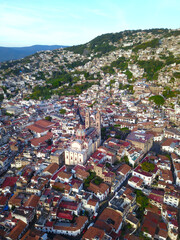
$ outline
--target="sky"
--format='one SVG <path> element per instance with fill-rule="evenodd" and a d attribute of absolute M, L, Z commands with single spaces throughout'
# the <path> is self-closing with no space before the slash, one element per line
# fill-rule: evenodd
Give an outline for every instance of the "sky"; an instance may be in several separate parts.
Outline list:
<path fill-rule="evenodd" d="M 62 45 L 69 46 L 81 44 L 88 42 L 99 35 L 106 33 L 118 32 L 126 30 L 146 29 L 155 28 L 168 28 L 175 29 L 180 28 L 180 0 L 0 0 L 0 46 L 13 47 L 31 46 L 36 44 L 47 45 Z"/>

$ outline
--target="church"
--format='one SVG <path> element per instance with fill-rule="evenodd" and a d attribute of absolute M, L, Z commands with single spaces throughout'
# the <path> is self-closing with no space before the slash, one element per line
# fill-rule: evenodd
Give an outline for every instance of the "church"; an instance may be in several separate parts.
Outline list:
<path fill-rule="evenodd" d="M 84 165 L 91 155 L 91 154 L 95 152 L 98 147 L 100 146 L 101 140 L 101 118 L 99 110 L 91 115 L 89 111 L 86 111 L 85 120 L 85 128 L 81 124 L 80 126 L 76 133 L 76 137 L 74 141 L 73 140 L 69 148 L 65 150 L 65 164 L 68 165 L 75 165 L 79 164 Z"/>

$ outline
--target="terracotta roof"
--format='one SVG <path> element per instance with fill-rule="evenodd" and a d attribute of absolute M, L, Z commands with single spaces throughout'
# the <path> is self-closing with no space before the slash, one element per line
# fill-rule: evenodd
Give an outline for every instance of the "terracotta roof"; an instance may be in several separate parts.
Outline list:
<path fill-rule="evenodd" d="M 25 235 L 20 239 L 22 240 L 40 240 L 42 236 L 44 233 L 38 230 L 34 229 L 32 230 L 28 230 Z"/>
<path fill-rule="evenodd" d="M 66 166 L 64 165 L 52 176 L 51 180 L 55 181 L 58 175 L 61 171 L 65 171 L 66 170 Z"/>
<path fill-rule="evenodd" d="M 125 175 L 132 169 L 129 165 L 125 164 L 121 165 L 117 170 L 119 172 L 124 175 Z"/>
<path fill-rule="evenodd" d="M 11 205 L 17 206 L 21 206 L 22 198 L 18 198 L 19 193 L 15 193 L 10 199 L 8 203 L 9 205 L 13 204 Z"/>
<path fill-rule="evenodd" d="M 82 239 L 92 240 L 97 239 L 102 240 L 104 239 L 105 231 L 101 229 L 91 226 L 86 232 L 83 236 Z"/>
<path fill-rule="evenodd" d="M 43 172 L 45 173 L 46 172 L 50 173 L 52 175 L 53 174 L 58 170 L 59 166 L 57 163 L 52 163 L 50 164 L 45 168 Z"/>
<path fill-rule="evenodd" d="M 132 182 L 136 183 L 137 186 L 141 186 L 143 182 L 144 181 L 140 178 L 135 176 L 133 176 L 127 181 L 129 182 L 127 183 Z"/>
<path fill-rule="evenodd" d="M 34 138 L 31 140 L 30 141 L 33 146 L 38 146 L 43 143 L 45 143 L 45 142 L 53 137 L 53 134 L 50 132 L 47 133 L 47 134 L 43 136 L 38 138 Z"/>
<path fill-rule="evenodd" d="M 142 226 L 142 231 L 147 233 L 151 235 L 153 237 L 154 237 L 156 230 L 157 226 L 156 223 L 151 221 L 146 217 Z"/>
<path fill-rule="evenodd" d="M 1 187 L 2 188 L 9 187 L 7 186 L 11 187 L 14 187 L 18 179 L 18 177 L 6 177 Z"/>
<path fill-rule="evenodd" d="M 73 216 L 70 211 L 64 211 L 62 210 L 58 212 L 57 217 L 59 218 L 71 220 L 73 219 Z"/>
<path fill-rule="evenodd" d="M 90 175 L 88 171 L 87 173 L 86 171 L 79 168 L 76 170 L 76 173 L 77 177 L 84 179 L 85 179 Z"/>
<path fill-rule="evenodd" d="M 95 199 L 91 199 L 86 203 L 89 205 L 96 206 L 96 205 L 98 202 L 99 201 Z"/>
<path fill-rule="evenodd" d="M 0 198 L 0 206 L 4 206 L 6 203 L 8 199 L 8 197 L 6 196 L 1 195 Z"/>
<path fill-rule="evenodd" d="M 72 177 L 72 174 L 71 173 L 61 172 L 58 174 L 59 177 L 63 179 L 67 178 L 68 179 Z"/>
<path fill-rule="evenodd" d="M 160 214 L 161 212 L 158 207 L 154 205 L 148 204 L 148 207 L 147 205 L 146 210 L 152 212 L 156 214 Z"/>
<path fill-rule="evenodd" d="M 136 236 L 132 234 L 133 235 L 128 234 L 124 236 L 124 239 L 129 240 L 141 240 L 142 238 Z"/>
<path fill-rule="evenodd" d="M 24 203 L 24 207 L 31 207 L 36 208 L 38 204 L 40 197 L 36 195 L 31 195 L 31 197 Z"/>
<path fill-rule="evenodd" d="M 31 125 L 27 126 L 28 129 L 34 132 L 38 133 L 42 133 L 46 131 L 47 131 L 49 130 L 39 126 L 37 126 L 33 124 L 34 125 Z"/>
<path fill-rule="evenodd" d="M 167 230 L 160 229 L 158 233 L 159 236 L 164 238 L 167 239 L 168 235 L 168 234 Z"/>
<path fill-rule="evenodd" d="M 73 210 L 77 210 L 79 205 L 77 202 L 66 201 L 62 201 L 59 206 L 59 208 L 64 209 Z"/>
<path fill-rule="evenodd" d="M 160 145 L 163 146 L 170 146 L 173 142 L 177 142 L 177 140 L 173 139 L 167 139 Z"/>
<path fill-rule="evenodd" d="M 52 239 L 55 240 L 68 240 L 68 239 L 60 235 L 54 235 L 56 236 Z"/>
<path fill-rule="evenodd" d="M 174 168 L 177 170 L 175 171 L 180 171 L 180 163 L 174 163 Z"/>
<path fill-rule="evenodd" d="M 85 216 L 78 216 L 75 223 L 74 224 L 70 224 L 70 226 L 56 225 L 53 226 L 53 229 L 69 231 L 76 231 L 80 229 L 82 229 L 82 228 L 84 225 L 88 220 L 89 219 Z"/>
<path fill-rule="evenodd" d="M 44 119 L 43 119 L 36 121 L 35 124 L 42 127 L 46 128 L 50 127 L 54 125 L 54 123 L 46 120 Z"/>
<path fill-rule="evenodd" d="M 23 232 L 27 225 L 27 224 L 20 220 L 16 223 L 18 224 L 10 231 L 11 232 L 7 234 L 6 237 L 7 238 L 12 239 L 10 240 L 15 240 L 19 239 L 20 234 Z"/>
<path fill-rule="evenodd" d="M 173 153 L 171 153 L 171 156 L 173 160 L 179 159 L 180 158 L 177 154 Z"/>
<path fill-rule="evenodd" d="M 127 220 L 135 224 L 138 224 L 139 222 L 139 220 L 134 216 L 130 213 L 129 213 L 127 217 Z"/>
<path fill-rule="evenodd" d="M 99 184 L 101 185 L 96 185 L 92 183 L 90 183 L 90 187 L 89 185 L 88 189 L 96 194 L 99 192 L 99 193 L 104 194 L 109 188 L 109 186 L 107 184 L 103 183 Z"/>
<path fill-rule="evenodd" d="M 65 184 L 64 184 L 60 182 L 56 182 L 51 186 L 59 189 L 65 189 Z"/>
<path fill-rule="evenodd" d="M 119 226 L 122 222 L 122 218 L 121 214 L 117 211 L 111 208 L 107 207 L 108 208 L 105 208 L 103 212 L 102 212 L 98 218 L 98 219 L 100 222 L 104 222 L 108 224 L 113 230 L 114 228 L 116 232 L 117 231 L 119 227 Z"/>

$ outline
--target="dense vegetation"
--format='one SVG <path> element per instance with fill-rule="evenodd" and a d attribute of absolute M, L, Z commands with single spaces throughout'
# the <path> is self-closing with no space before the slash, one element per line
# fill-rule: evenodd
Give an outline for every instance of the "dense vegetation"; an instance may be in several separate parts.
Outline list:
<path fill-rule="evenodd" d="M 110 43 L 112 43 L 119 42 L 124 36 L 131 37 L 138 32 L 144 32 L 148 33 L 150 32 L 155 35 L 157 34 L 168 33 L 169 30 L 160 28 L 161 29 L 156 29 L 138 30 L 127 30 L 122 32 L 114 33 L 103 34 L 99 36 L 98 36 L 86 44 L 79 45 L 66 48 L 67 50 L 72 51 L 75 53 L 83 54 L 92 52 L 90 51 L 105 53 L 113 50 L 114 46 L 109 44 Z M 155 42 L 153 42 L 151 43 L 148 44 L 153 46 L 157 43 Z M 176 34 L 176 30 L 175 33 L 173 34 Z"/>
<path fill-rule="evenodd" d="M 146 30 L 125 31 L 117 33 L 104 34 L 99 36 L 87 43 L 77 46 L 66 48 L 67 50 L 82 54 L 87 56 L 91 56 L 91 58 L 85 58 L 85 60 L 77 60 L 73 62 L 69 61 L 68 57 L 64 54 L 64 62 L 58 66 L 56 65 L 59 52 L 59 50 L 53 50 L 53 56 L 46 62 L 57 66 L 51 71 L 35 70 L 32 75 L 37 80 L 44 80 L 44 82 L 39 82 L 40 86 L 35 86 L 32 91 L 31 95 L 27 96 L 27 98 L 40 99 L 48 99 L 54 94 L 61 96 L 66 95 L 78 95 L 94 84 L 100 84 L 99 80 L 101 79 L 101 71 L 97 74 L 92 74 L 93 71 L 87 72 L 90 70 L 82 71 L 78 71 L 74 68 L 81 66 L 92 60 L 92 58 L 98 57 L 111 51 L 121 49 L 127 50 L 132 48 L 133 52 L 130 59 L 125 57 L 120 57 L 115 61 L 109 62 L 107 66 L 102 67 L 101 70 L 106 74 L 115 74 L 117 69 L 127 75 L 128 82 L 129 84 L 124 85 L 120 83 L 119 85 L 119 89 L 126 89 L 126 92 L 133 94 L 134 92 L 132 84 L 135 80 L 132 73 L 128 68 L 128 63 L 137 64 L 145 70 L 143 77 L 149 80 L 157 80 L 159 72 L 163 67 L 163 71 L 169 71 L 170 67 L 166 68 L 167 65 L 180 63 L 180 56 L 176 55 L 175 56 L 169 51 L 163 51 L 160 55 L 160 60 L 153 59 L 146 61 L 142 61 L 138 60 L 137 50 L 149 48 L 156 48 L 163 44 L 163 37 L 179 36 L 180 31 L 173 31 L 166 29 L 150 29 Z M 28 73 L 32 71 L 33 68 L 37 69 L 40 67 L 41 59 L 38 54 L 34 54 L 32 58 L 38 60 L 33 62 L 31 59 L 32 55 L 21 60 L 3 63 L 1 63 L 0 68 L 4 70 L 0 80 L 5 80 L 7 76 L 20 76 L 24 73 Z M 148 99 L 153 102 L 158 106 L 163 105 L 166 99 L 176 97 L 179 93 L 178 89 L 175 91 L 165 88 L 161 97 L 159 94 Z M 180 73 L 178 70 L 173 70 L 170 82 L 175 87 L 177 82 L 180 77 Z M 8 93 L 4 91 L 6 94 L 7 98 L 12 97 L 16 91 Z M 114 78 L 108 86 L 112 89 L 115 82 Z M 31 90 L 32 86 L 28 83 L 25 83 L 27 90 Z M 82 74 L 86 80 L 96 80 L 90 83 L 89 82 L 81 81 L 83 78 Z M 124 47 L 125 43 L 130 43 L 130 46 Z M 146 35 L 146 33 L 151 33 L 155 36 Z M 155 39 L 148 41 L 151 37 L 155 37 Z M 4 96 L 0 96 L 0 100 L 1 102 Z M 152 54 L 153 55 L 155 51 L 153 49 Z M 119 104 L 118 100 L 115 104 Z M 116 138 L 121 137 L 117 135 Z M 142 41 L 147 41 L 143 43 Z"/>
<path fill-rule="evenodd" d="M 144 210 L 148 205 L 148 197 L 145 196 L 142 192 L 143 191 L 137 190 L 136 191 L 136 202 L 140 205 L 140 209 L 144 211 Z"/>
<path fill-rule="evenodd" d="M 50 98 L 52 94 L 52 91 L 49 87 L 45 86 L 47 87 L 41 86 L 35 86 L 33 90 L 33 92 L 30 96 L 31 99 L 39 100 L 40 98 L 43 99 L 48 99 Z"/>
<path fill-rule="evenodd" d="M 119 69 L 123 71 L 127 69 L 128 67 L 128 62 L 125 57 L 122 57 L 118 58 L 115 62 L 114 60 L 111 64 L 111 67 L 114 67 Z"/>
<path fill-rule="evenodd" d="M 66 112 L 66 110 L 64 109 L 60 109 L 59 112 L 61 114 L 65 114 Z"/>
<path fill-rule="evenodd" d="M 81 94 L 84 90 L 86 90 L 94 84 L 94 82 L 88 83 L 90 82 L 86 82 L 81 84 L 80 84 L 69 87 L 70 86 L 65 86 L 60 89 L 55 91 L 55 93 L 61 96 L 66 96 L 73 95 L 73 96 Z"/>
<path fill-rule="evenodd" d="M 4 97 L 4 95 L 2 94 L 0 94 L 0 102 L 3 101 Z"/>
<path fill-rule="evenodd" d="M 70 69 L 72 69 L 76 67 L 85 65 L 88 61 L 89 60 L 85 60 L 83 61 L 75 61 L 69 64 L 66 64 L 66 67 Z"/>
<path fill-rule="evenodd" d="M 72 76 L 71 75 L 71 74 L 65 72 L 61 72 L 58 74 L 60 75 L 55 78 L 53 78 L 47 81 L 47 83 L 51 85 L 53 89 L 63 85 L 63 84 L 68 83 L 66 84 L 71 84 L 73 80 Z"/>
<path fill-rule="evenodd" d="M 172 92 L 168 87 L 164 92 L 163 90 L 163 96 L 166 98 L 171 98 L 176 96 L 176 94 L 173 90 Z"/>
<path fill-rule="evenodd" d="M 52 120 L 52 117 L 51 116 L 47 116 L 46 115 L 45 120 L 50 121 Z"/>
<path fill-rule="evenodd" d="M 89 177 L 87 177 L 84 181 L 84 186 L 85 188 L 89 187 L 90 183 L 94 178 L 95 180 L 96 174 L 95 172 L 89 171 L 90 174 Z"/>
<path fill-rule="evenodd" d="M 160 58 L 165 61 L 164 64 L 165 65 L 169 65 L 174 63 L 179 64 L 180 62 L 180 57 L 176 57 L 176 59 L 174 56 L 170 51 L 168 56 L 162 55 L 161 54 Z"/>
<path fill-rule="evenodd" d="M 119 70 L 124 71 L 126 70 L 125 74 L 127 74 L 128 79 L 132 77 L 132 73 L 128 70 L 128 59 L 127 61 L 125 57 L 119 57 L 117 60 L 112 62 L 110 66 L 105 66 L 100 69 L 102 69 L 104 73 L 114 74 L 115 73 L 115 69 L 114 71 L 115 67 L 117 69 L 121 69 Z"/>
<path fill-rule="evenodd" d="M 46 81 L 46 85 L 44 86 L 35 86 L 32 93 L 29 97 L 37 100 L 41 98 L 42 99 L 49 99 L 53 94 L 57 94 L 62 96 L 67 95 L 76 95 L 80 94 L 85 90 L 92 86 L 94 83 L 95 82 L 88 83 L 90 82 L 86 82 L 79 84 L 76 83 L 80 80 L 79 79 L 78 77 L 73 77 L 71 74 L 64 71 L 60 71 L 62 72 L 55 73 L 53 74 L 54 78 L 52 78 Z"/>
<path fill-rule="evenodd" d="M 142 221 L 144 215 L 144 211 L 147 206 L 148 206 L 149 202 L 149 200 L 147 196 L 142 193 L 143 192 L 139 190 L 135 190 L 136 196 L 136 202 L 139 206 L 139 208 L 136 213 L 137 213 L 137 217 L 141 220 L 139 221 Z"/>
<path fill-rule="evenodd" d="M 174 72 L 173 75 L 175 78 L 180 78 L 180 72 Z"/>
<path fill-rule="evenodd" d="M 149 101 L 153 101 L 157 106 L 159 106 L 163 105 L 165 101 L 163 97 L 159 95 L 154 95 L 156 96 L 151 96 L 149 99 Z"/>
<path fill-rule="evenodd" d="M 143 61 L 138 61 L 138 64 L 142 69 L 143 67 L 146 73 L 146 76 L 147 80 L 152 80 L 157 78 L 156 72 L 160 70 L 163 66 L 164 65 L 162 61 L 155 60 L 151 59 L 153 60 Z"/>
<path fill-rule="evenodd" d="M 148 47 L 155 48 L 159 47 L 160 43 L 160 40 L 157 38 L 154 39 L 150 41 L 146 42 L 145 42 L 134 47 L 133 50 L 134 52 L 138 52 L 138 50 L 142 49 L 146 49 Z"/>
<path fill-rule="evenodd" d="M 155 169 L 155 165 L 153 163 L 147 162 L 143 162 L 141 165 L 142 170 L 146 171 L 147 172 L 151 172 Z"/>
<path fill-rule="evenodd" d="M 103 179 L 98 176 L 97 175 L 93 181 L 94 184 L 96 185 L 100 185 L 103 181 Z"/>

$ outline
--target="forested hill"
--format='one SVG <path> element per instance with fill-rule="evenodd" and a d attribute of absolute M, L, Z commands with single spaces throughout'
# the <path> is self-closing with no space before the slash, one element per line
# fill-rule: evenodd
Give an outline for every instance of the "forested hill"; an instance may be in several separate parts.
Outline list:
<path fill-rule="evenodd" d="M 146 35 L 151 34 L 155 36 L 160 35 L 166 37 L 170 36 L 174 34 L 179 34 L 179 31 L 171 31 L 168 29 L 150 29 L 146 30 L 128 30 L 116 33 L 109 33 L 98 36 L 89 42 L 88 43 L 76 46 L 68 47 L 67 49 L 74 52 L 75 53 L 83 54 L 87 54 L 91 52 L 98 52 L 99 54 L 103 54 L 109 52 L 118 48 L 120 43 L 126 39 L 128 39 L 128 42 L 133 39 L 137 35 L 142 33 L 143 34 L 145 33 Z M 139 39 L 139 41 L 135 44 L 141 43 L 141 39 Z"/>
<path fill-rule="evenodd" d="M 179 98 L 180 80 L 180 30 L 162 29 L 151 29 L 149 30 L 130 30 L 117 33 L 110 33 L 99 36 L 87 43 L 81 45 L 63 48 L 58 48 L 51 51 L 42 51 L 19 60 L 4 62 L 0 64 L 0 78 L 1 84 L 5 97 L 10 98 L 18 93 L 27 99 L 46 99 L 50 98 L 54 95 L 65 96 L 69 95 L 77 96 L 89 88 L 93 85 L 98 85 L 104 88 L 103 92 L 108 89 L 117 91 L 123 89 L 127 89 L 130 93 L 134 92 L 133 88 L 138 81 L 145 81 L 149 85 L 153 85 L 158 87 L 162 87 L 161 91 L 165 91 L 166 98 Z M 173 89 L 173 93 L 169 91 Z"/>

